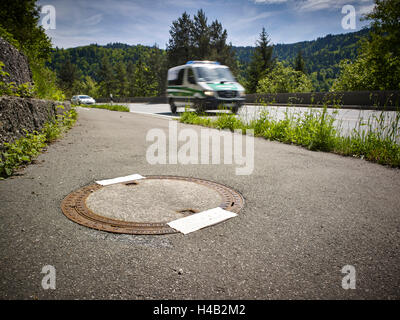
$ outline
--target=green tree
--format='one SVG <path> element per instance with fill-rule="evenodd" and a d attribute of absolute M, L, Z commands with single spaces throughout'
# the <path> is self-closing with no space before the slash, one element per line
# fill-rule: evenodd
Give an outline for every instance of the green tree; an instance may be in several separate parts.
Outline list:
<path fill-rule="evenodd" d="M 162 95 L 165 91 L 167 72 L 168 68 L 167 63 L 167 57 L 165 51 L 160 50 L 155 44 L 148 53 L 147 64 L 150 68 L 152 74 L 152 78 L 157 82 L 157 91 L 155 95 Z"/>
<path fill-rule="evenodd" d="M 205 13 L 202 9 L 197 12 L 192 21 L 189 15 L 185 12 L 178 20 L 174 21 L 170 30 L 170 37 L 166 52 L 167 52 L 168 66 L 170 67 L 183 64 L 190 60 L 214 60 L 232 67 L 234 74 L 237 68 L 237 61 L 231 45 L 226 43 L 228 35 L 226 29 L 223 29 L 222 24 L 216 20 L 209 24 Z"/>
<path fill-rule="evenodd" d="M 309 92 L 313 91 L 312 82 L 305 74 L 300 71 L 295 71 L 292 67 L 288 66 L 285 67 L 282 62 L 276 62 L 275 67 L 263 78 L 259 82 L 257 88 L 257 93 L 286 93 L 305 92 Z"/>
<path fill-rule="evenodd" d="M 113 69 L 111 65 L 107 56 L 104 56 L 101 62 L 100 68 L 98 72 L 98 75 L 100 87 L 100 95 L 104 97 L 109 97 L 111 93 L 112 94 L 115 94 L 116 87 L 116 83 L 114 74 Z"/>
<path fill-rule="evenodd" d="M 83 94 L 85 94 L 95 98 L 99 97 L 99 85 L 89 76 L 85 76 L 82 82 L 81 83 L 81 91 L 79 91 Z"/>
<path fill-rule="evenodd" d="M 139 97 L 156 96 L 157 94 L 157 89 L 158 85 L 157 80 L 154 74 L 146 64 L 144 61 L 140 60 L 135 64 L 134 79 L 133 86 L 134 95 Z"/>
<path fill-rule="evenodd" d="M 303 73 L 306 73 L 306 69 L 304 60 L 302 55 L 302 51 L 300 50 L 299 50 L 297 55 L 294 61 L 294 69 Z"/>
<path fill-rule="evenodd" d="M 214 20 L 209 27 L 210 39 L 209 60 L 217 61 L 224 65 L 229 66 L 234 74 L 238 74 L 239 68 L 239 63 L 232 48 L 231 44 L 227 45 L 227 39 L 228 35 L 226 30 L 218 20 Z"/>
<path fill-rule="evenodd" d="M 75 65 L 71 63 L 70 59 L 67 59 L 64 63 L 58 75 L 59 83 L 60 83 L 60 87 L 65 90 L 70 94 L 72 93 L 72 89 L 74 85 L 75 81 L 79 80 L 78 70 Z"/>
<path fill-rule="evenodd" d="M 27 56 L 32 73 L 33 80 L 37 97 L 59 100 L 64 99 L 64 95 L 56 84 L 56 75 L 44 65 L 49 60 L 52 50 L 52 45 L 43 28 L 39 25 L 40 13 L 40 9 L 37 5 L 35 0 L 20 0 L 16 1 L 0 1 L 0 36 L 1 36 L 20 50 Z"/>
<path fill-rule="evenodd" d="M 115 71 L 116 88 L 116 92 L 117 96 L 123 97 L 127 95 L 128 84 L 127 73 L 124 63 L 121 61 L 119 61 L 116 66 Z"/>
<path fill-rule="evenodd" d="M 210 37 L 211 39 L 210 31 L 211 31 L 207 23 L 207 18 L 203 10 L 201 8 L 194 17 L 194 20 L 192 30 L 192 37 L 194 46 L 193 51 L 193 59 L 199 60 L 203 60 L 207 59 L 210 53 Z"/>
<path fill-rule="evenodd" d="M 268 74 L 272 68 L 274 63 L 272 56 L 273 51 L 273 47 L 270 43 L 269 36 L 266 32 L 265 28 L 263 28 L 258 41 L 257 40 L 256 46 L 248 68 L 248 77 L 246 85 L 246 88 L 249 93 L 253 93 L 257 91 L 258 82 Z"/>
<path fill-rule="evenodd" d="M 37 0 L 19 0 L 17 1 L 2 1 L 0 5 L 0 26 L 7 30 L 20 45 L 23 52 L 27 55 L 30 60 L 40 61 L 49 59 L 51 51 L 51 42 L 44 30 L 39 24 L 40 14 L 40 8 L 36 5 Z"/>
<path fill-rule="evenodd" d="M 180 18 L 173 22 L 170 31 L 170 36 L 169 41 L 166 48 L 168 56 L 168 65 L 170 67 L 183 64 L 192 59 L 193 53 L 193 40 L 192 38 L 193 22 L 190 17 L 185 11 Z"/>
<path fill-rule="evenodd" d="M 361 40 L 361 46 L 359 54 L 355 61 L 344 60 L 340 65 L 341 69 L 339 77 L 333 84 L 332 89 L 334 91 L 373 90 L 400 90 L 400 0 L 375 0 L 375 6 L 373 11 L 364 18 L 371 21 L 371 30 L 369 36 Z"/>
<path fill-rule="evenodd" d="M 128 84 L 127 95 L 130 97 L 134 97 L 134 76 L 135 66 L 132 60 L 129 60 L 128 64 L 127 62 L 127 76 Z"/>

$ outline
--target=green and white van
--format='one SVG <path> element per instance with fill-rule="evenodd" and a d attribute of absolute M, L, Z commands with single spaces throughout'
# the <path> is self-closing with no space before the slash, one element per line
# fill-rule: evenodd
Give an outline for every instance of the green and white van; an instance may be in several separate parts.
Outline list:
<path fill-rule="evenodd" d="M 237 113 L 245 99 L 245 91 L 242 85 L 240 85 L 232 74 L 227 66 L 221 65 L 217 62 L 207 61 L 190 61 L 183 65 L 175 67 L 168 70 L 167 85 L 167 97 L 173 114 L 177 112 L 177 107 L 183 107 L 188 106 L 193 107 L 199 112 L 207 110 L 217 109 L 221 105 L 232 110 L 233 113 Z"/>

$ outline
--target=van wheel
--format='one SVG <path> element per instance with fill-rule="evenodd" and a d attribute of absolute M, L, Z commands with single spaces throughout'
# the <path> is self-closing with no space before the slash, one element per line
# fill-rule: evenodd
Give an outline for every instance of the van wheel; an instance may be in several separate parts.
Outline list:
<path fill-rule="evenodd" d="M 175 104 L 173 99 L 169 99 L 171 100 L 169 101 L 171 113 L 174 115 L 176 115 L 177 111 L 177 106 Z"/>

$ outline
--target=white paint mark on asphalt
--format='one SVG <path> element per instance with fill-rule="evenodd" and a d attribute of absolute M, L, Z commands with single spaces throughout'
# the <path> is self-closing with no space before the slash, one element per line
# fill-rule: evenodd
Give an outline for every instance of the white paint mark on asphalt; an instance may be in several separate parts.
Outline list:
<path fill-rule="evenodd" d="M 199 230 L 208 226 L 216 224 L 223 221 L 237 216 L 237 214 L 223 209 L 219 207 L 204 211 L 182 218 L 169 222 L 168 225 L 172 228 L 184 234 Z"/>
<path fill-rule="evenodd" d="M 98 181 L 96 181 L 96 183 L 104 186 L 118 183 L 123 182 L 142 179 L 146 178 L 144 177 L 139 174 L 132 174 L 134 175 L 124 176 L 126 177 L 121 177 L 110 179 Z"/>

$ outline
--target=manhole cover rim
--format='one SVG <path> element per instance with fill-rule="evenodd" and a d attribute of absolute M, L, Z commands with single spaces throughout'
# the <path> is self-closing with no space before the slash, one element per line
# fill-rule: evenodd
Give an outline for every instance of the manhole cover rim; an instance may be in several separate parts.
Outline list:
<path fill-rule="evenodd" d="M 135 234 L 142 235 L 147 234 L 156 235 L 178 233 L 178 231 L 170 227 L 165 222 L 136 222 L 119 220 L 99 215 L 88 208 L 86 204 L 86 200 L 90 194 L 105 187 L 96 183 L 92 183 L 76 190 L 67 195 L 63 200 L 61 204 L 61 208 L 64 215 L 71 220 L 81 225 L 94 229 L 114 233 Z M 208 180 L 190 177 L 163 175 L 145 176 L 145 180 L 154 179 L 159 179 L 180 180 L 197 183 L 208 187 L 218 192 L 222 199 L 221 208 L 237 213 L 244 207 L 244 198 L 239 192 L 223 184 Z M 123 182 L 123 184 L 131 184 L 136 181 L 140 183 L 140 179 Z"/>

